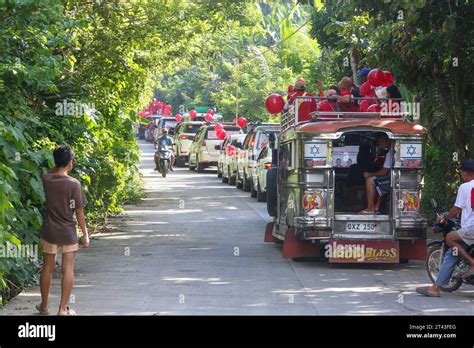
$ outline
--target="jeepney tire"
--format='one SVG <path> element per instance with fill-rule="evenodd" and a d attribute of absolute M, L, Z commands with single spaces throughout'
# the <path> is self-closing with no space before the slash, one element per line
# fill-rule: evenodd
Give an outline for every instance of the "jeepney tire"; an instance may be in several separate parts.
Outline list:
<path fill-rule="evenodd" d="M 399 263 L 400 264 L 408 264 L 410 260 L 411 259 L 405 258 L 400 258 Z"/>
<path fill-rule="evenodd" d="M 256 193 L 257 201 L 260 202 L 266 202 L 267 198 L 266 192 L 262 192 L 261 189 L 259 181 L 257 181 L 257 189 Z"/>
<path fill-rule="evenodd" d="M 267 210 L 268 214 L 272 217 L 277 217 L 277 181 L 278 167 L 271 167 L 267 172 L 267 190 L 266 194 L 267 198 Z"/>
<path fill-rule="evenodd" d="M 235 185 L 236 183 L 236 176 L 232 177 L 231 172 L 229 167 L 227 172 L 228 174 L 228 184 L 231 185 Z"/>
<path fill-rule="evenodd" d="M 217 171 L 217 177 L 220 178 L 223 176 L 222 173 L 223 172 L 219 169 L 219 165 L 218 164 Z"/>
<path fill-rule="evenodd" d="M 440 253 L 441 251 L 441 246 L 440 244 L 436 244 L 428 247 L 428 250 L 426 262 L 426 269 L 429 276 L 430 280 L 434 283 L 436 279 L 434 279 L 429 269 L 429 260 L 433 253 Z M 443 287 L 445 286 L 440 287 L 441 291 L 446 292 L 453 292 L 459 289 L 462 285 L 463 281 L 461 277 L 459 277 L 453 285 L 449 287 Z"/>

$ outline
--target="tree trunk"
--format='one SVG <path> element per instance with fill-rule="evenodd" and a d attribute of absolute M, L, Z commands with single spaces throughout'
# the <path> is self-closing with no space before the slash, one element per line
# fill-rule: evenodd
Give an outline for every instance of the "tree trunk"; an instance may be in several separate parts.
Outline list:
<path fill-rule="evenodd" d="M 458 124 L 455 109 L 459 110 L 462 109 L 462 104 L 456 108 L 450 103 L 450 99 L 448 87 L 448 83 L 438 72 L 434 72 L 434 76 L 439 93 L 441 101 L 441 105 L 448 118 L 451 129 L 454 139 L 453 138 L 460 159 L 468 158 L 468 151 L 467 151 L 465 138 L 463 130 Z"/>

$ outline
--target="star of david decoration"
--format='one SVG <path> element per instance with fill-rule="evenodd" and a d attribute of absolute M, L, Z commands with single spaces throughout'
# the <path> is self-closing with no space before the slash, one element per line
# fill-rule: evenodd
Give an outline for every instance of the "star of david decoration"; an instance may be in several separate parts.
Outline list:
<path fill-rule="evenodd" d="M 313 156 L 319 154 L 319 146 L 318 148 L 315 144 L 314 146 L 310 148 L 310 152 L 312 156 L 313 154 Z"/>
<path fill-rule="evenodd" d="M 415 155 L 416 153 L 416 148 L 412 145 L 410 145 L 407 149 L 407 154 L 411 156 Z"/>

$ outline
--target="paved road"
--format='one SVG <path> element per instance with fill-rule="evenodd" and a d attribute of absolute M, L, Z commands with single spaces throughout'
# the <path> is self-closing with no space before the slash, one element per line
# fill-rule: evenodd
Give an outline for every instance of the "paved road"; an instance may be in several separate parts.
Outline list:
<path fill-rule="evenodd" d="M 139 205 L 128 206 L 124 215 L 109 222 L 109 231 L 95 236 L 90 249 L 80 251 L 78 255 L 76 281 L 72 306 L 80 314 L 120 315 L 125 314 L 161 315 L 190 314 L 213 315 L 225 314 L 328 315 L 344 314 L 375 315 L 393 314 L 410 315 L 474 314 L 474 288 L 462 287 L 460 291 L 437 298 L 424 298 L 414 293 L 413 288 L 429 283 L 423 262 L 412 262 L 407 265 L 335 265 L 322 262 L 294 262 L 281 257 L 281 246 L 263 243 L 264 226 L 270 219 L 266 212 L 265 204 L 257 202 L 247 194 L 219 181 L 213 170 L 201 175 L 181 168 L 164 179 L 153 172 L 153 146 L 142 142 L 143 153 L 141 166 L 146 186 L 146 196 Z M 0 314 L 34 314 L 34 305 L 39 299 L 39 287 L 33 287 L 23 293 L 3 309 Z M 60 299 L 57 275 L 51 303 L 56 307 Z"/>

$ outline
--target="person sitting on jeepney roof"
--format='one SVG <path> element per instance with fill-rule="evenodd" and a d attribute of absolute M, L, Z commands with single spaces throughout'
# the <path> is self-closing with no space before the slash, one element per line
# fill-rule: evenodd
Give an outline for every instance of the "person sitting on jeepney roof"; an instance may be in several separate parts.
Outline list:
<path fill-rule="evenodd" d="M 313 112 L 317 110 L 316 104 L 316 100 L 314 99 L 310 101 L 304 101 L 299 104 L 298 115 L 298 122 L 300 122 L 312 120 L 311 112 Z M 294 89 L 294 93 L 292 93 L 289 99 L 289 105 L 295 102 L 296 97 L 312 97 L 313 94 L 306 92 L 306 83 L 304 79 L 299 79 L 295 84 Z"/>
<path fill-rule="evenodd" d="M 336 97 L 339 93 L 334 89 L 329 89 L 326 94 L 326 97 L 334 97 L 332 98 L 323 100 L 317 104 L 317 110 L 320 112 L 335 112 L 337 108 L 336 103 Z M 319 113 L 320 117 L 329 118 L 335 118 L 338 116 L 334 115 L 328 115 L 320 114 Z"/>
<path fill-rule="evenodd" d="M 338 84 L 341 91 L 339 96 L 337 98 L 341 111 L 346 112 L 356 111 L 357 107 L 356 103 L 352 99 L 352 92 L 353 82 L 350 77 L 343 77 Z"/>
<path fill-rule="evenodd" d="M 365 179 L 367 198 L 367 208 L 361 211 L 360 214 L 374 214 L 379 213 L 380 203 L 381 205 L 381 197 L 390 192 L 390 169 L 392 165 L 392 159 L 393 157 L 391 147 L 391 141 L 386 133 L 378 133 L 376 141 L 378 146 L 388 150 L 385 156 L 385 160 L 382 168 L 374 172 L 370 171 L 365 171 L 363 175 Z"/>

